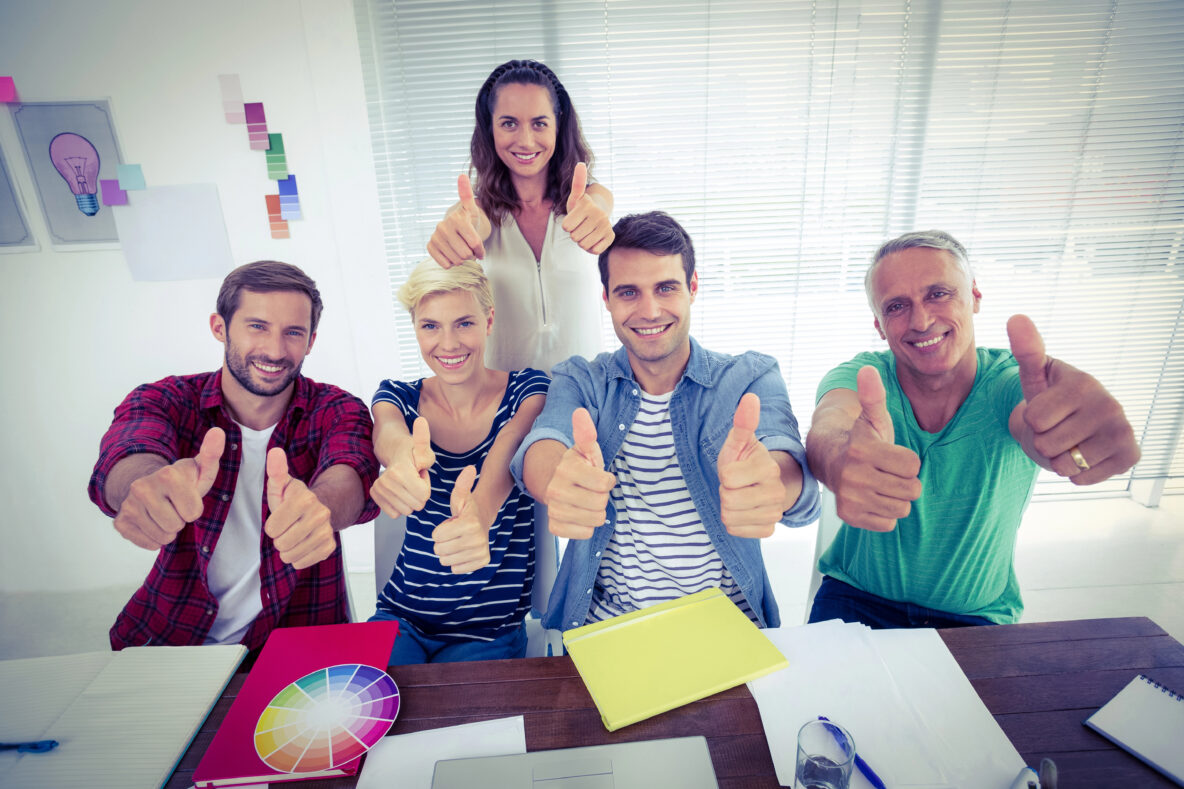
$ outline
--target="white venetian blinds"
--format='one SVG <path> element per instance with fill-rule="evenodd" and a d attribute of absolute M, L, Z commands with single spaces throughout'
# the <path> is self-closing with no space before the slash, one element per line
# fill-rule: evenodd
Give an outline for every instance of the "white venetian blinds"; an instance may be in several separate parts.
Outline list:
<path fill-rule="evenodd" d="M 943 228 L 967 245 L 985 301 L 977 325 L 979 344 L 1006 345 L 1004 322 L 1014 311 L 1031 314 L 1053 354 L 1097 375 L 1124 404 L 1145 454 L 1133 477 L 1184 480 L 1184 52 L 1184 4 L 1171 0 L 851 1 L 785 2 L 658 1 L 442 2 L 431 0 L 355 0 L 392 285 L 397 288 L 455 194 L 455 178 L 466 166 L 476 90 L 495 65 L 512 58 L 536 58 L 552 66 L 570 92 L 597 160 L 593 175 L 614 190 L 617 215 L 660 208 L 680 219 L 695 240 L 702 288 L 693 313 L 692 332 L 708 347 L 728 351 L 756 348 L 779 358 L 803 430 L 812 410 L 815 385 L 830 367 L 864 349 L 886 347 L 873 330 L 861 283 L 868 256 L 883 239 L 914 229 Z M 414 338 L 401 330 L 404 377 L 421 369 Z M 1099 488 L 1113 494 L 1127 489 L 1130 473 Z M 1045 493 L 1071 489 L 1048 475 L 1039 488 Z"/>

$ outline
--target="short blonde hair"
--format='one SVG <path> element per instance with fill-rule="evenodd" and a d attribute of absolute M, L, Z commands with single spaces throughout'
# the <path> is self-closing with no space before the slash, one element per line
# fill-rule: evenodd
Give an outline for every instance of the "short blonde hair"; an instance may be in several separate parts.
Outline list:
<path fill-rule="evenodd" d="M 422 300 L 429 296 L 460 290 L 466 291 L 472 294 L 485 314 L 489 316 L 494 306 L 491 290 L 481 264 L 475 261 L 467 261 L 446 269 L 442 267 L 429 257 L 417 264 L 396 294 L 399 301 L 412 315 Z"/>

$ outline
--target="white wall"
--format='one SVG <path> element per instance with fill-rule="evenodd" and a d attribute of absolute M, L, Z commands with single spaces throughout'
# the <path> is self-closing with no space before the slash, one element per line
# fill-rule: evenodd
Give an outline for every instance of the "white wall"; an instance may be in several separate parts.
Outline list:
<path fill-rule="evenodd" d="M 209 0 L 195 4 L 144 0 L 0 0 L 0 75 L 11 75 L 26 102 L 109 98 L 124 162 L 142 164 L 149 186 L 213 182 L 218 186 L 235 264 L 266 257 L 298 264 L 318 282 L 326 305 L 316 345 L 303 370 L 313 378 L 338 384 L 368 401 L 380 377 L 396 376 L 395 323 L 386 273 L 352 5 L 348 0 Z M 0 428 L 5 453 L 0 481 L 0 592 L 83 589 L 138 582 L 155 556 L 122 540 L 86 495 L 87 480 L 114 407 L 137 384 L 174 374 L 213 370 L 221 363 L 221 347 L 207 330 L 220 278 L 167 283 L 132 282 L 121 251 L 53 252 L 10 116 L 0 109 L 0 141 L 42 247 L 38 252 L 0 255 L 0 367 L 3 377 Z M 271 240 L 262 195 L 276 190 L 266 177 L 262 152 L 248 149 L 246 127 L 224 122 L 217 74 L 239 73 L 246 101 L 264 101 L 270 132 L 283 132 L 289 169 L 297 174 L 304 220 L 292 222 L 292 240 Z"/>

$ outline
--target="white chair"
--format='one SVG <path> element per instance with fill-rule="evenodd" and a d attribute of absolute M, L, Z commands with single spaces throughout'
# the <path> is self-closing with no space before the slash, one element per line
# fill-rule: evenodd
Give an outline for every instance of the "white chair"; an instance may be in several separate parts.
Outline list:
<path fill-rule="evenodd" d="M 563 654 L 561 631 L 542 628 L 541 619 L 557 575 L 560 553 L 557 539 L 548 531 L 546 509 L 543 504 L 535 504 L 535 541 L 536 553 L 535 576 L 530 613 L 526 620 L 527 643 L 526 656 L 531 657 L 543 657 Z M 405 538 L 406 526 L 404 517 L 393 518 L 381 512 L 374 524 L 375 595 L 379 595 L 389 579 Z"/>
<path fill-rule="evenodd" d="M 818 560 L 827 549 L 837 534 L 842 523 L 837 514 L 835 496 L 829 489 L 819 484 L 820 494 L 821 511 L 817 527 L 814 556 L 811 572 L 811 579 L 803 621 L 808 622 L 815 595 L 822 583 L 822 575 L 818 570 Z"/>

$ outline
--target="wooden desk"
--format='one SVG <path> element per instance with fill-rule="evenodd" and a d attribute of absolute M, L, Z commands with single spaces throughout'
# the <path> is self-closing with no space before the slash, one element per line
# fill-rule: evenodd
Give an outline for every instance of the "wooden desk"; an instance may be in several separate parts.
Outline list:
<path fill-rule="evenodd" d="M 984 702 L 1025 760 L 1035 766 L 1046 755 L 1058 763 L 1062 787 L 1172 787 L 1169 781 L 1082 725 L 1083 720 L 1120 690 L 1135 674 L 1146 671 L 1167 685 L 1184 689 L 1184 647 L 1146 617 L 1025 624 L 938 631 Z M 519 714 L 524 715 L 527 749 L 532 750 L 701 734 L 707 736 L 720 787 L 778 787 L 757 707 L 744 685 L 612 733 L 607 732 L 569 657 L 392 667 L 390 672 L 401 689 L 402 705 L 392 735 Z M 191 775 L 246 676 L 236 674 L 167 785 L 171 789 L 191 786 Z M 353 787 L 352 778 L 289 784 L 300 789 Z"/>

